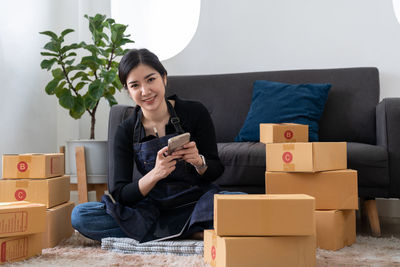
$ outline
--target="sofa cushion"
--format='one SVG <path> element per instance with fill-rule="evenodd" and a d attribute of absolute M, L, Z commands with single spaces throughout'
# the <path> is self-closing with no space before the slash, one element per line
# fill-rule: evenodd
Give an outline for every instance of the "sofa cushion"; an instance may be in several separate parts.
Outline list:
<path fill-rule="evenodd" d="M 264 181 L 266 161 L 265 144 L 257 142 L 233 142 L 231 143 L 218 143 L 219 156 L 222 163 L 225 167 L 225 171 L 221 177 L 217 179 L 216 183 L 219 185 L 240 186 L 265 186 L 265 181 Z"/>
<path fill-rule="evenodd" d="M 319 120 L 321 118 L 331 85 L 329 84 L 289 84 L 262 80 L 254 81 L 252 102 L 244 124 L 235 140 L 238 142 L 248 141 L 259 142 L 259 123 L 296 123 L 309 125 L 309 141 L 318 141 Z"/>
<path fill-rule="evenodd" d="M 386 147 L 359 143 L 350 142 L 347 143 L 348 165 L 348 169 L 354 169 L 358 171 L 358 187 L 389 187 L 388 160 L 388 153 Z"/>

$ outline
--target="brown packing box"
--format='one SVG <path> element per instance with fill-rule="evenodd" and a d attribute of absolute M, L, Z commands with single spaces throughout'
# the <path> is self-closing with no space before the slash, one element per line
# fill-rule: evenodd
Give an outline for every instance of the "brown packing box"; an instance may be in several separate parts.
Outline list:
<path fill-rule="evenodd" d="M 3 202 L 19 201 L 23 200 L 35 203 L 40 203 L 45 204 L 47 208 L 49 208 L 69 201 L 70 195 L 70 176 L 62 176 L 58 177 L 45 179 L 4 179 L 0 180 L 0 201 Z"/>
<path fill-rule="evenodd" d="M 213 230 L 206 230 L 204 233 L 204 261 L 214 267 L 223 267 L 227 266 L 231 267 L 254 266 L 275 266 L 273 267 L 302 266 L 307 267 L 316 266 L 316 244 L 315 235 L 307 236 L 262 237 L 223 237 L 217 236 Z"/>
<path fill-rule="evenodd" d="M 357 175 L 357 171 L 348 169 L 347 170 L 329 171 L 310 173 L 270 172 L 265 173 L 266 194 L 306 194 L 315 197 L 315 203 L 316 209 L 358 209 L 358 198 Z"/>
<path fill-rule="evenodd" d="M 2 176 L 4 178 L 16 179 L 21 178 L 29 178 L 33 179 L 55 177 L 64 175 L 64 154 L 60 153 L 54 153 L 50 154 L 5 154 L 2 159 L 3 163 Z"/>
<path fill-rule="evenodd" d="M 356 223 L 355 210 L 319 210 L 315 211 L 316 218 L 317 240 L 317 247 L 328 250 L 337 250 L 355 243 L 356 239 Z"/>
<path fill-rule="evenodd" d="M 71 224 L 71 213 L 74 206 L 74 202 L 68 202 L 63 204 L 46 210 L 46 222 L 47 228 L 43 235 L 43 248 L 49 248 L 54 247 L 62 240 L 71 236 L 74 231 Z"/>
<path fill-rule="evenodd" d="M 5 237 L 21 235 L 25 235 L 35 233 L 44 232 L 46 227 L 46 208 L 44 204 L 31 203 L 24 201 L 19 202 L 4 202 L 0 203 L 0 237 Z"/>
<path fill-rule="evenodd" d="M 292 143 L 270 144 L 266 144 L 266 170 L 269 171 L 298 172 L 311 172 L 347 169 L 347 151 L 346 142 L 310 142 L 308 143 Z"/>
<path fill-rule="evenodd" d="M 269 123 L 260 123 L 260 142 L 267 144 L 268 143 L 281 143 L 304 142 L 308 142 L 308 125 L 297 124 L 293 123 L 283 123 L 279 124 Z"/>
<path fill-rule="evenodd" d="M 214 197 L 214 228 L 217 235 L 222 236 L 278 236 L 315 235 L 315 220 L 314 216 L 315 204 L 315 199 L 310 196 L 302 194 L 285 194 L 267 195 L 263 194 L 239 195 L 230 195 L 216 194 Z"/>
<path fill-rule="evenodd" d="M 20 261 L 24 260 L 33 256 L 40 255 L 42 252 L 42 233 L 38 233 L 36 234 L 17 236 L 12 237 L 0 238 L 0 245 L 1 253 L 0 264 L 4 264 L 8 262 L 13 262 Z"/>

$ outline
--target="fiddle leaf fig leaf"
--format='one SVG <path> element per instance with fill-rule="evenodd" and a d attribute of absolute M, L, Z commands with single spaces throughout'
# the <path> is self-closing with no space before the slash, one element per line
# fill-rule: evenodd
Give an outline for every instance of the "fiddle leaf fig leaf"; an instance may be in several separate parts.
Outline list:
<path fill-rule="evenodd" d="M 41 68 L 44 69 L 50 70 L 53 65 L 57 60 L 56 58 L 52 58 L 54 59 L 46 60 L 46 59 L 41 62 Z"/>
<path fill-rule="evenodd" d="M 86 83 L 84 82 L 79 82 L 76 86 L 75 88 L 77 92 L 78 91 L 83 88 Z"/>
<path fill-rule="evenodd" d="M 86 109 L 85 106 L 84 100 L 83 100 L 82 96 L 78 95 L 79 96 L 74 97 L 74 103 L 73 107 L 70 111 L 70 115 L 74 118 L 77 119 L 81 118 L 81 117 L 84 113 Z"/>
<path fill-rule="evenodd" d="M 74 30 L 72 29 L 67 29 L 61 32 L 61 36 L 63 37 L 72 32 L 74 32 Z"/>
<path fill-rule="evenodd" d="M 96 101 L 96 102 L 102 97 L 104 90 L 104 84 L 99 80 L 94 80 L 89 86 L 88 92 L 92 99 Z"/>
<path fill-rule="evenodd" d="M 70 90 L 64 88 L 63 90 L 62 88 L 59 98 L 59 102 L 61 106 L 67 109 L 72 109 L 74 105 L 74 98 L 72 95 Z"/>
<path fill-rule="evenodd" d="M 54 69 L 52 72 L 53 77 L 56 79 L 60 80 L 64 78 L 64 74 L 62 69 L 60 68 L 56 68 L 58 69 Z"/>
<path fill-rule="evenodd" d="M 45 88 L 45 92 L 49 95 L 53 95 L 54 94 L 56 89 L 59 82 L 59 81 L 60 80 L 54 79 L 48 83 Z"/>
<path fill-rule="evenodd" d="M 105 93 L 104 97 L 106 98 L 110 106 L 112 106 L 116 104 L 118 104 L 118 103 L 112 94 L 107 92 L 108 93 Z"/>
<path fill-rule="evenodd" d="M 50 37 L 52 38 L 50 39 L 57 41 L 58 39 L 58 37 L 54 32 L 50 31 L 45 31 L 41 32 L 38 33 L 45 35 L 46 35 Z"/>

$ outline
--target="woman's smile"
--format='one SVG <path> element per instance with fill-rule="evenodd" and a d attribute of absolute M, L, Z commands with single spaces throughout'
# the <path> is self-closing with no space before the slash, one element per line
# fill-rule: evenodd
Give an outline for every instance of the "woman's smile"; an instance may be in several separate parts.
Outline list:
<path fill-rule="evenodd" d="M 156 99 L 157 95 L 156 95 L 142 99 L 142 103 L 143 101 L 146 105 L 150 105 L 154 104 L 154 103 Z"/>

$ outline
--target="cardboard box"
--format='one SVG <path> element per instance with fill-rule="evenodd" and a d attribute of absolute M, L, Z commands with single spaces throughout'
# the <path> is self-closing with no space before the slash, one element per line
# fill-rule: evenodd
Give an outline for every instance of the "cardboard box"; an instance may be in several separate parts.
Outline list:
<path fill-rule="evenodd" d="M 358 209 L 358 196 L 357 175 L 357 171 L 348 169 L 347 170 L 329 171 L 310 173 L 276 172 L 266 172 L 265 176 L 266 194 L 306 194 L 314 197 L 316 209 Z"/>
<path fill-rule="evenodd" d="M 355 243 L 356 239 L 356 219 L 354 210 L 328 210 L 324 211 L 315 211 L 317 230 L 317 247 L 328 250 L 337 250 Z"/>
<path fill-rule="evenodd" d="M 216 194 L 214 197 L 214 228 L 217 235 L 222 236 L 278 236 L 315 235 L 315 220 L 314 215 L 315 203 L 315 199 L 310 196 L 302 194 L 294 194 L 258 195 L 254 194 L 248 195 L 230 195 Z"/>
<path fill-rule="evenodd" d="M 65 170 L 64 167 L 64 154 L 60 153 L 54 153 L 50 154 L 5 154 L 2 159 L 3 163 L 2 176 L 4 178 L 16 179 L 21 178 L 31 178 L 31 179 L 55 177 L 64 175 Z"/>
<path fill-rule="evenodd" d="M 204 261 L 214 267 L 223 267 L 227 266 L 231 267 L 256 266 L 275 266 L 273 267 L 302 266 L 307 267 L 316 266 L 316 243 L 315 236 L 296 236 L 274 237 L 223 237 L 217 236 L 213 230 L 206 230 L 204 233 Z"/>
<path fill-rule="evenodd" d="M 46 227 L 46 208 L 44 204 L 31 203 L 23 201 L 19 202 L 6 202 L 0 203 L 0 237 L 6 237 L 44 232 Z"/>
<path fill-rule="evenodd" d="M 268 143 L 282 143 L 303 142 L 308 142 L 308 125 L 289 123 L 273 124 L 275 123 L 260 123 L 260 142 L 267 144 Z"/>
<path fill-rule="evenodd" d="M 292 143 L 270 144 L 266 144 L 266 171 L 272 171 L 297 172 L 311 172 L 347 169 L 347 151 L 346 142 L 311 142 L 309 143 Z"/>
<path fill-rule="evenodd" d="M 71 224 L 71 213 L 74 206 L 74 202 L 68 202 L 63 204 L 46 210 L 46 222 L 47 228 L 43 235 L 43 248 L 49 248 L 54 247 L 62 240 L 71 236 L 74 231 Z"/>
<path fill-rule="evenodd" d="M 42 233 L 37 234 L 18 236 L 12 237 L 0 238 L 0 247 L 1 253 L 0 260 L 0 264 L 4 264 L 10 262 L 22 261 L 33 256 L 40 255 L 42 252 Z"/>
<path fill-rule="evenodd" d="M 69 201 L 70 195 L 70 176 L 62 176 L 58 177 L 45 179 L 4 179 L 0 180 L 0 202 L 24 201 L 23 200 L 35 203 L 40 203 L 45 204 L 47 208 L 49 208 Z"/>

